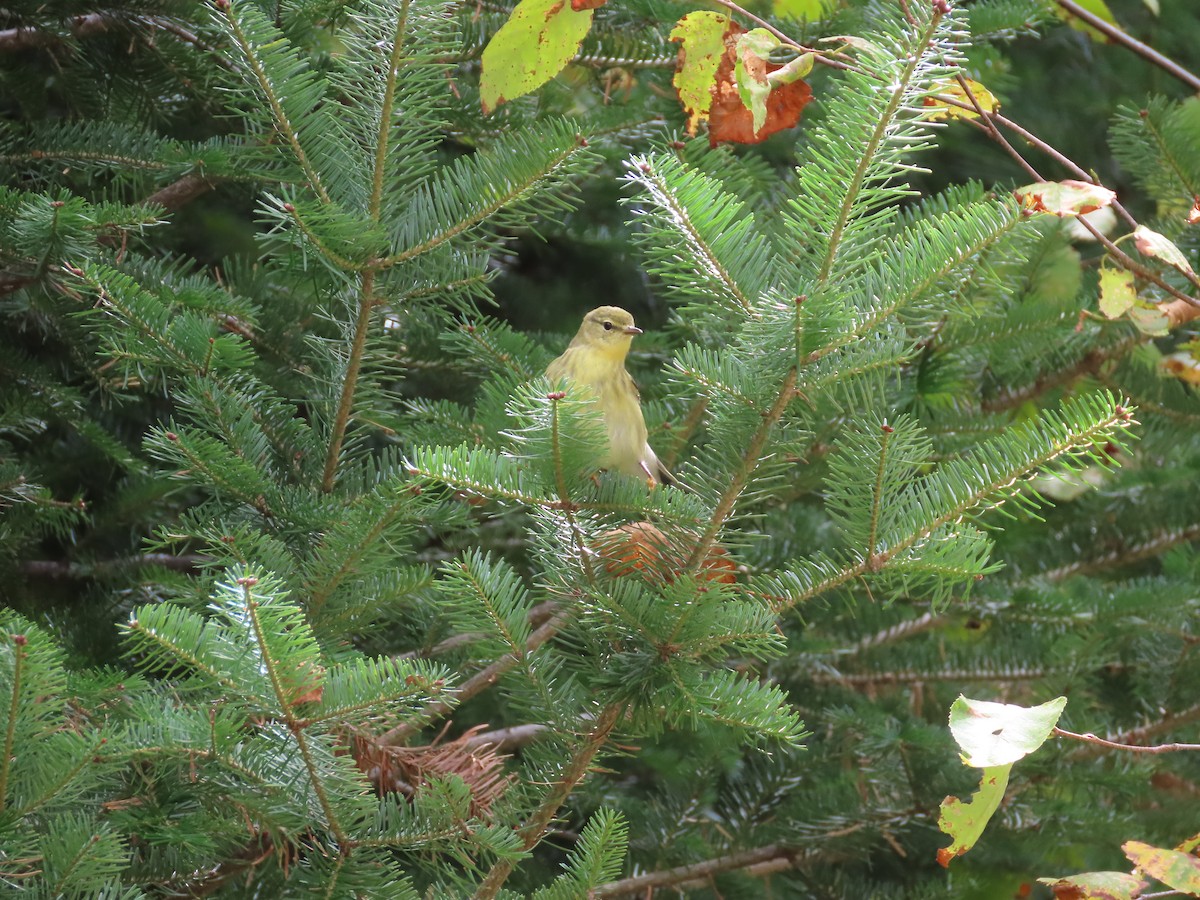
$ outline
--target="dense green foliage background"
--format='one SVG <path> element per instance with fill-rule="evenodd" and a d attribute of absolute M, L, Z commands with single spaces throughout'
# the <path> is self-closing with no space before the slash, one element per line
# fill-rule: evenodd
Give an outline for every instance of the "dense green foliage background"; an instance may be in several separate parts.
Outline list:
<path fill-rule="evenodd" d="M 1134 217 L 1173 238 L 1195 266 L 1199 242 L 1185 215 L 1200 186 L 1200 107 L 1187 88 L 1141 57 L 1065 26 L 1041 0 L 977 0 L 941 19 L 922 3 L 838 3 L 818 22 L 772 21 L 809 45 L 842 33 L 871 37 L 857 75 L 818 65 L 803 124 L 756 147 L 718 148 L 684 134 L 667 32 L 690 4 L 611 0 L 575 62 L 547 88 L 482 117 L 476 89 L 480 48 L 511 10 L 504 4 L 148 0 L 120 5 L 15 3 L 0 14 L 0 576 L 6 608 L 0 621 L 0 882 L 36 896 L 494 896 L 493 889 L 547 897 L 615 896 L 633 875 L 693 866 L 659 887 L 697 897 L 1011 897 L 1038 877 L 1129 867 L 1119 848 L 1129 838 L 1171 847 L 1196 833 L 1197 754 L 1130 755 L 1056 740 L 1018 766 L 1006 803 L 976 849 L 945 871 L 936 864 L 938 803 L 976 788 L 945 727 L 957 694 L 1029 705 L 1066 694 L 1065 727 L 1140 743 L 1197 740 L 1200 403 L 1160 362 L 1194 337 L 1187 321 L 1156 337 L 1095 315 L 1102 247 L 1071 240 L 1061 219 L 1023 216 L 1007 196 L 1033 178 L 979 128 L 923 123 L 921 99 L 957 65 L 1000 97 L 1003 113 L 1113 188 Z M 628 363 L 641 386 L 653 444 L 691 490 L 655 489 L 594 470 L 594 424 L 585 405 L 550 401 L 541 374 L 588 308 L 618 301 L 646 329 Z M 1112 2 L 1119 23 L 1157 51 L 1195 68 L 1200 22 L 1187 2 Z M 633 522 L 654 522 L 682 571 L 629 573 L 596 554 L 605 537 Z M 703 562 L 719 544 L 739 566 L 735 584 L 707 581 Z M 1012 139 L 1048 180 L 1070 175 L 1055 160 Z M 1195 297 L 1195 285 L 1170 270 L 1161 279 Z M 1161 286 L 1141 281 L 1144 298 L 1169 301 Z M 510 759 L 487 752 L 487 728 Z"/>

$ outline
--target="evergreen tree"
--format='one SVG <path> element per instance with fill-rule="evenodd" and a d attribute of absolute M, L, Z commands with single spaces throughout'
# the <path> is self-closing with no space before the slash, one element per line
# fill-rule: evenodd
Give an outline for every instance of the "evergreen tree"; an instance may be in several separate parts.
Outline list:
<path fill-rule="evenodd" d="M 1165 94 L 1122 108 L 1110 126 L 1114 157 L 1143 199 L 1098 250 L 1072 245 L 1076 217 L 1035 213 L 1054 202 L 1038 171 L 957 180 L 947 159 L 976 152 L 961 130 L 998 138 L 1003 116 L 942 100 L 961 75 L 1020 96 L 1010 42 L 1044 28 L 1056 41 L 1090 41 L 1055 21 L 1048 1 L 853 3 L 794 21 L 785 3 L 753 11 L 824 52 L 805 121 L 753 153 L 690 139 L 670 83 L 678 9 L 650 0 L 603 7 L 566 73 L 541 90 L 481 114 L 478 58 L 512 8 L 426 0 L 318 2 L 148 0 L 109 11 L 68 2 L 12 5 L 0 14 L 1 161 L 0 562 L 7 605 L 0 616 L 0 880 L 32 896 L 615 896 L 651 890 L 723 897 L 1007 896 L 1035 877 L 1126 867 L 1122 840 L 1173 845 L 1195 833 L 1196 753 L 1129 755 L 1081 742 L 1051 744 L 1014 774 L 1007 804 L 970 857 L 939 868 L 938 803 L 973 786 L 945 724 L 957 693 L 1030 705 L 1067 694 L 1064 727 L 1136 744 L 1194 739 L 1200 714 L 1195 640 L 1200 447 L 1189 328 L 1200 298 L 1192 208 L 1200 189 L 1200 106 Z M 584 307 L 540 319 L 530 237 L 549 234 L 551 249 L 600 244 L 614 233 L 635 247 L 649 286 L 628 288 L 645 334 L 632 357 L 654 446 L 686 489 L 596 471 L 604 431 L 590 403 L 543 378 Z M 607 202 L 620 182 L 628 231 Z"/>

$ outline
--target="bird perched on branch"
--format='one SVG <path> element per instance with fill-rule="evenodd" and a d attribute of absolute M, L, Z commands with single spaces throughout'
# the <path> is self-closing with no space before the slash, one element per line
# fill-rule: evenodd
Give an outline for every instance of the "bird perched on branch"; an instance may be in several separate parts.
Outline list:
<path fill-rule="evenodd" d="M 602 466 L 630 475 L 646 478 L 651 486 L 658 483 L 676 484 L 676 480 L 661 463 L 647 441 L 647 430 L 641 409 L 638 388 L 624 366 L 634 336 L 644 332 L 634 324 L 633 315 L 620 307 L 602 306 L 587 313 L 577 333 L 566 350 L 548 366 L 546 376 L 552 380 L 566 379 L 589 389 L 602 411 L 607 433 L 609 449 Z"/>

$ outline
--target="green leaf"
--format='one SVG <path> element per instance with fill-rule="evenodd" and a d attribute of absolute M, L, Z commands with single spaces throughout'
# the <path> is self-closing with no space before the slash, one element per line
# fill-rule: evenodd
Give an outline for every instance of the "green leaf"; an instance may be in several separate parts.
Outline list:
<path fill-rule="evenodd" d="M 1099 308 L 1103 315 L 1110 319 L 1118 318 L 1133 308 L 1137 301 L 1137 293 L 1132 272 L 1122 269 L 1106 269 L 1101 269 L 1099 283 L 1100 289 Z"/>
<path fill-rule="evenodd" d="M 1147 256 L 1159 259 L 1180 271 L 1195 278 L 1195 272 L 1180 249 L 1171 241 L 1163 235 L 1140 224 L 1133 233 L 1135 244 L 1139 252 Z"/>
<path fill-rule="evenodd" d="M 807 76 L 813 69 L 816 57 L 814 53 L 810 52 L 800 55 L 780 68 L 767 74 L 767 80 L 771 86 L 781 85 L 793 83 Z"/>
<path fill-rule="evenodd" d="M 1037 749 L 1049 737 L 1067 702 L 1064 696 L 1032 708 L 984 701 L 971 700 L 961 695 L 952 705 L 949 720 L 950 728 L 963 753 L 964 764 L 980 768 L 989 768 L 1013 763 Z"/>
<path fill-rule="evenodd" d="M 776 17 L 812 21 L 824 17 L 829 6 L 829 0 L 773 0 L 772 11 Z"/>
<path fill-rule="evenodd" d="M 1200 896 L 1200 860 L 1189 854 L 1180 851 L 1155 847 L 1138 841 L 1128 841 L 1121 846 L 1128 858 L 1144 872 L 1176 890 L 1195 896 Z"/>
<path fill-rule="evenodd" d="M 591 9 L 575 10 L 564 0 L 523 0 L 514 9 L 512 15 L 491 40 L 482 55 L 481 97 L 484 113 L 489 113 L 502 103 L 535 90 L 559 73 L 578 50 L 580 43 L 590 29 L 593 13 Z"/>
<path fill-rule="evenodd" d="M 956 797 L 948 796 L 942 802 L 938 825 L 941 831 L 952 837 L 952 843 L 947 847 L 939 849 L 937 854 L 938 862 L 946 868 L 952 859 L 965 853 L 975 844 L 1003 798 L 1008 781 L 1011 764 L 984 768 L 979 788 L 966 803 Z"/>
<path fill-rule="evenodd" d="M 1092 872 L 1060 879 L 1039 877 L 1038 881 L 1049 886 L 1056 897 L 1065 900 L 1134 900 L 1147 883 L 1125 872 Z"/>
<path fill-rule="evenodd" d="M 717 12 L 700 11 L 687 14 L 680 19 L 670 33 L 670 41 L 681 42 L 680 61 L 673 82 L 688 118 L 687 131 L 694 136 L 700 123 L 706 121 L 713 102 L 712 89 L 720 62 L 726 51 L 725 40 L 734 24 L 729 18 Z"/>
<path fill-rule="evenodd" d="M 767 98 L 771 90 L 766 71 L 767 57 L 780 43 L 776 37 L 764 28 L 756 28 L 740 36 L 737 41 L 735 57 L 735 80 L 742 103 L 752 111 L 753 133 L 760 131 L 767 118 Z"/>

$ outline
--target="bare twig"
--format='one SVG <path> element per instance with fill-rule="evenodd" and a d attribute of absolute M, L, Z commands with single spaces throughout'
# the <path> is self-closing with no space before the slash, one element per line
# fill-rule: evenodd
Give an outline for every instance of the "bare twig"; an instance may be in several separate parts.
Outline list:
<path fill-rule="evenodd" d="M 996 113 L 983 109 L 974 93 L 970 89 L 962 74 L 956 76 L 970 103 L 960 102 L 951 98 L 940 98 L 948 104 L 973 111 L 979 118 L 977 124 L 995 141 L 1032 177 L 1040 181 L 1045 180 L 1037 170 L 1016 151 L 995 125 L 999 123 L 1019 134 L 1023 139 L 1052 157 L 1079 178 L 1093 184 L 1100 185 L 1099 181 L 1059 151 L 1027 130 Z M 1169 284 L 1158 274 L 1130 257 L 1086 218 L 1080 215 L 1077 220 L 1125 269 L 1153 283 L 1176 298 L 1167 314 L 1174 325 L 1200 316 L 1200 301 Z M 1119 202 L 1113 201 L 1112 206 L 1133 228 L 1139 224 Z M 1185 312 L 1177 303 L 1199 308 L 1194 312 Z M 1188 279 L 1200 289 L 1200 278 L 1193 275 Z"/>
<path fill-rule="evenodd" d="M 107 11 L 71 17 L 63 23 L 71 38 L 84 38 L 108 32 L 117 27 L 139 25 L 152 30 L 162 30 L 207 52 L 214 49 L 182 24 L 166 17 L 134 15 L 116 11 Z M 43 27 L 18 27 L 0 31 L 0 52 L 13 52 L 55 44 L 64 40 L 66 36 Z M 228 61 L 218 57 L 218 63 L 229 68 L 234 68 Z"/>
<path fill-rule="evenodd" d="M 1180 743 L 1172 743 L 1148 746 L 1144 745 L 1135 745 L 1107 740 L 1090 733 L 1078 734 L 1056 727 L 1052 730 L 1055 736 L 1074 739 L 1108 749 L 1122 750 L 1141 753 L 1154 754 L 1183 751 L 1200 751 L 1200 744 Z"/>
<path fill-rule="evenodd" d="M 1127 48 L 1152 64 L 1159 67 L 1187 85 L 1194 91 L 1200 92 L 1200 77 L 1194 74 L 1150 47 L 1137 40 L 1119 28 L 1100 18 L 1072 0 L 1054 0 L 1060 8 L 1102 33 L 1112 41 Z"/>
<path fill-rule="evenodd" d="M 136 556 L 87 563 L 62 560 L 28 560 L 21 563 L 17 569 L 26 576 L 59 579 L 79 579 L 98 576 L 125 569 L 152 566 L 157 566 L 180 571 L 194 571 L 210 560 L 206 557 L 198 555 L 177 555 L 158 553 L 149 553 Z"/>
<path fill-rule="evenodd" d="M 472 749 L 491 745 L 497 753 L 505 753 L 525 746 L 545 736 L 549 730 L 548 726 L 536 723 L 521 725 L 474 734 L 465 743 L 465 748 Z"/>
<path fill-rule="evenodd" d="M 1146 742 L 1154 737 L 1200 720 L 1200 703 L 1177 713 L 1167 713 L 1157 720 L 1136 728 L 1131 729 L 1113 736 L 1113 743 L 1124 745 L 1147 746 Z M 1107 747 L 1088 740 L 1074 750 L 1071 757 L 1089 757 L 1104 753 Z"/>
<path fill-rule="evenodd" d="M 753 865 L 781 859 L 791 862 L 799 855 L 799 849 L 782 844 L 773 844 L 711 859 L 693 864 L 639 875 L 599 885 L 588 895 L 593 898 L 612 898 L 635 893 L 650 896 L 655 888 L 666 887 L 700 879 L 724 872 L 747 868 Z"/>
<path fill-rule="evenodd" d="M 455 693 L 455 702 L 459 704 L 481 692 L 492 685 L 504 674 L 516 666 L 520 660 L 514 654 L 507 654 L 494 662 L 465 682 Z M 447 715 L 452 709 L 451 704 L 438 700 L 424 709 L 416 722 L 401 723 L 379 737 L 380 744 L 401 744 L 420 729 L 418 722 Z M 566 613 L 560 612 L 531 634 L 526 644 L 525 653 L 530 653 L 555 635 L 566 621 Z"/>
<path fill-rule="evenodd" d="M 175 211 L 200 196 L 214 189 L 216 183 L 198 174 L 187 174 L 170 184 L 165 186 L 146 198 L 145 203 L 159 205 L 170 211 Z"/>

